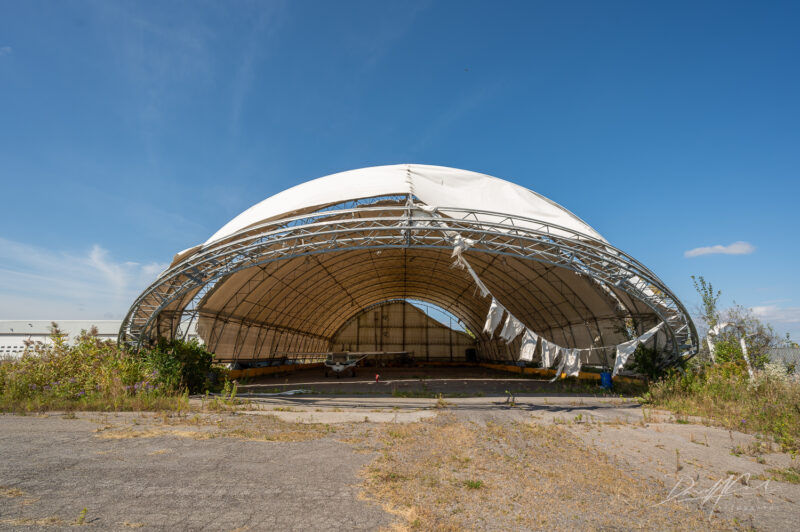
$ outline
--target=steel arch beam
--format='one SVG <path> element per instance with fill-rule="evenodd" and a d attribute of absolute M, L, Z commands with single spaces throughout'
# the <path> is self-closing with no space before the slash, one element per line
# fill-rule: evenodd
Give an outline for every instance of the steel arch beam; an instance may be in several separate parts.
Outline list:
<path fill-rule="evenodd" d="M 200 290 L 245 269 L 293 258 L 353 250 L 403 249 L 408 250 L 451 250 L 453 235 L 459 234 L 476 241 L 468 255 L 504 256 L 551 265 L 592 279 L 607 291 L 619 291 L 650 308 L 656 316 L 667 324 L 667 333 L 672 343 L 672 355 L 663 361 L 664 365 L 695 354 L 698 345 L 696 332 L 688 312 L 658 277 L 630 256 L 606 243 L 545 222 L 494 213 L 451 208 L 439 208 L 440 216 L 433 216 L 417 209 L 399 205 L 371 205 L 322 212 L 274 221 L 248 228 L 222 241 L 216 242 L 173 265 L 139 296 L 130 309 L 120 329 L 120 340 L 139 346 L 153 338 L 153 327 L 163 311 L 183 313 L 192 299 L 181 306 L 191 292 Z"/>

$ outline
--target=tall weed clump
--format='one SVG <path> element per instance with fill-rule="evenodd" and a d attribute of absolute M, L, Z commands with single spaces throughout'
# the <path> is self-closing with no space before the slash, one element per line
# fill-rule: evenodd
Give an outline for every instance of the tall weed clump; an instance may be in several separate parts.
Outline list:
<path fill-rule="evenodd" d="M 0 362 L 0 411 L 73 410 L 130 410 L 181 409 L 187 404 L 186 394 L 213 390 L 222 384 L 222 372 L 211 365 L 212 356 L 196 343 L 178 342 L 162 342 L 156 348 L 139 352 L 131 352 L 111 341 L 100 340 L 94 331 L 84 332 L 69 346 L 66 336 L 53 324 L 50 342 L 30 344 L 20 358 Z"/>
<path fill-rule="evenodd" d="M 770 435 L 787 450 L 800 451 L 800 384 L 796 376 L 789 375 L 784 371 L 758 371 L 754 379 L 750 380 L 746 366 L 740 361 L 715 365 L 695 366 L 683 372 L 675 372 L 651 386 L 644 398 L 648 403 L 683 414 L 703 417 L 728 428 L 750 433 L 760 433 Z"/>
<path fill-rule="evenodd" d="M 216 391 L 221 388 L 224 377 L 224 371 L 213 363 L 213 355 L 202 347 L 196 340 L 188 341 L 175 340 L 171 341 L 161 340 L 154 348 L 141 351 L 139 355 L 147 369 L 153 374 L 157 376 L 156 381 L 167 390 L 175 391 L 186 390 L 190 393 L 201 393 L 207 391 Z"/>

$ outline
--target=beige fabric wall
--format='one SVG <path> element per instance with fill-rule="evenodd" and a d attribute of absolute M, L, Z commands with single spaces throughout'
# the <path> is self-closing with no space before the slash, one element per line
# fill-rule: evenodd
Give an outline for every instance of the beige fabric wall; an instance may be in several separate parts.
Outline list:
<path fill-rule="evenodd" d="M 346 324 L 335 334 L 331 343 L 331 351 L 406 351 L 412 354 L 416 360 L 437 361 L 462 361 L 466 359 L 468 349 L 476 349 L 476 340 L 461 331 L 454 330 L 429 317 L 417 307 L 405 302 L 392 302 L 379 305 L 358 315 Z"/>
<path fill-rule="evenodd" d="M 508 360 L 516 357 L 517 347 L 507 348 L 500 340 L 487 338 L 481 332 L 490 300 L 481 297 L 468 273 L 453 267 L 449 249 L 386 248 L 343 251 L 284 259 L 239 271 L 221 280 L 202 300 L 198 331 L 212 351 L 226 358 L 267 357 L 278 351 L 304 352 L 326 350 L 334 334 L 347 322 L 366 308 L 388 300 L 413 299 L 431 302 L 454 314 L 478 335 L 478 351 L 483 358 Z M 521 258 L 469 251 L 464 255 L 480 277 L 499 301 L 528 327 L 544 337 L 566 347 L 585 347 L 615 344 L 625 340 L 618 331 L 626 312 L 621 311 L 617 302 L 588 277 L 559 267 Z M 621 292 L 614 291 L 630 313 L 645 324 L 655 319 L 652 310 Z"/>

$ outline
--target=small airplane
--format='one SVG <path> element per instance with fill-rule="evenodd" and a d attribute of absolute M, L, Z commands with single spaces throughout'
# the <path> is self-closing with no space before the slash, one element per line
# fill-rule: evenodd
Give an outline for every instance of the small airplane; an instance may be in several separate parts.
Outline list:
<path fill-rule="evenodd" d="M 368 356 L 367 354 L 359 355 L 351 355 L 346 352 L 343 353 L 331 353 L 326 359 L 324 363 L 325 367 L 325 377 L 329 376 L 331 371 L 338 378 L 347 371 L 351 377 L 356 377 L 356 364 Z"/>

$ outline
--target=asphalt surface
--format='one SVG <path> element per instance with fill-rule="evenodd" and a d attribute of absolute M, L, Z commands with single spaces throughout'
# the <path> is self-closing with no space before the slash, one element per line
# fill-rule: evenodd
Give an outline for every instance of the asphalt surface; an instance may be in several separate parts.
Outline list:
<path fill-rule="evenodd" d="M 225 438 L 201 440 L 172 436 L 101 440 L 94 431 L 98 424 L 82 419 L 65 419 L 60 416 L 41 417 L 1 415 L 0 420 L 0 490 L 0 529 L 17 529 L 21 524 L 34 523 L 24 529 L 69 529 L 86 507 L 84 524 L 101 530 L 128 530 L 132 528 L 164 530 L 375 530 L 392 522 L 392 518 L 375 505 L 358 499 L 358 470 L 374 456 L 354 452 L 350 446 L 327 438 L 300 442 L 270 442 Z"/>
<path fill-rule="evenodd" d="M 192 422 L 192 413 L 176 422 L 141 413 L 108 414 L 82 413 L 76 419 L 56 413 L 38 416 L 0 415 L 0 529 L 54 530 L 71 528 L 86 509 L 82 524 L 102 530 L 377 530 L 397 522 L 397 518 L 361 496 L 363 469 L 378 456 L 374 443 L 366 444 L 382 425 L 427 419 L 443 411 L 480 426 L 490 421 L 557 424 L 574 432 L 585 444 L 617 460 L 620 468 L 662 486 L 665 497 L 677 482 L 692 482 L 691 500 L 685 502 L 757 530 L 793 530 L 800 519 L 800 485 L 768 480 L 771 470 L 793 466 L 796 460 L 776 448 L 757 457 L 733 452 L 756 441 L 753 436 L 685 421 L 677 424 L 669 412 L 646 412 L 633 400 L 614 397 L 518 395 L 511 402 L 506 395 L 441 399 L 362 395 L 334 395 L 260 396 L 254 393 L 236 414 L 206 412 L 200 422 Z M 298 435 L 297 441 L 264 441 L 233 433 L 232 429 L 253 427 Z M 714 487 L 727 478 L 735 479 L 722 491 Z"/>

